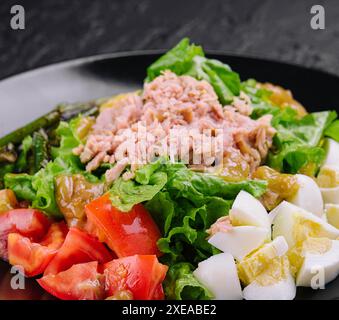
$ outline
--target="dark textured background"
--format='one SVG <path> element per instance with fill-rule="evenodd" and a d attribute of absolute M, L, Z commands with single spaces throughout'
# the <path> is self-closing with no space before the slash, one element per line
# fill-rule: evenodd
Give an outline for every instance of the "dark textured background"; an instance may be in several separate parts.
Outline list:
<path fill-rule="evenodd" d="M 165 0 L 52 0 L 0 0 L 0 78 L 51 63 L 95 54 L 131 50 L 169 48 L 184 36 L 188 36 L 197 43 L 203 44 L 204 48 L 242 54 L 252 55 L 301 64 L 339 74 L 339 0 L 333 0 L 223 0 Z M 26 10 L 26 30 L 14 31 L 9 27 L 10 15 L 10 7 L 14 4 L 22 4 Z M 326 29 L 314 31 L 310 26 L 310 7 L 315 4 L 322 4 L 326 11 Z"/>

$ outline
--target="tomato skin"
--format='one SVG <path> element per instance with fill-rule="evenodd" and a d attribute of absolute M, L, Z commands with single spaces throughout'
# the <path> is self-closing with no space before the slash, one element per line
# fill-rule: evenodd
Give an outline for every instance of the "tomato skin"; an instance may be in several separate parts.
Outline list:
<path fill-rule="evenodd" d="M 157 240 L 161 237 L 159 229 L 146 209 L 140 204 L 134 206 L 130 212 L 122 212 L 112 206 L 109 196 L 107 194 L 93 201 L 85 207 L 88 220 L 94 225 L 95 225 L 99 233 L 104 236 L 104 240 L 110 248 L 116 253 L 118 257 L 125 257 L 137 254 L 148 255 L 161 255 L 157 247 Z"/>
<path fill-rule="evenodd" d="M 63 300 L 96 300 L 103 299 L 105 296 L 102 277 L 98 272 L 98 262 L 96 261 L 86 263 L 76 264 L 67 270 L 54 275 L 50 274 L 44 276 L 40 279 L 37 280 L 41 287 L 43 288 L 52 295 Z"/>
<path fill-rule="evenodd" d="M 8 233 L 18 233 L 23 236 L 30 238 L 31 240 L 38 241 L 45 235 L 51 223 L 47 217 L 41 212 L 37 210 L 33 209 L 14 209 L 9 211 L 8 211 L 0 216 L 0 257 L 5 260 L 8 260 L 7 243 Z"/>
<path fill-rule="evenodd" d="M 44 275 L 52 274 L 54 275 L 70 268 L 72 265 L 94 261 L 98 261 L 100 263 L 105 263 L 112 260 L 112 255 L 105 246 L 94 237 L 76 228 L 70 228 L 70 229 L 63 244 L 53 259 L 47 267 L 45 271 Z"/>
<path fill-rule="evenodd" d="M 27 237 L 25 237 L 18 233 L 10 233 L 8 236 L 8 259 L 10 264 L 23 267 L 26 277 L 32 277 L 44 272 L 47 266 L 53 258 L 64 241 L 67 232 L 67 228 L 64 222 L 52 224 L 47 233 L 40 243 L 33 242 Z"/>
<path fill-rule="evenodd" d="M 68 232 L 68 228 L 64 221 L 57 223 L 53 223 L 50 227 L 47 233 L 44 237 L 40 242 L 41 245 L 51 248 L 55 249 L 59 249 L 62 245 L 63 244 Z"/>
<path fill-rule="evenodd" d="M 159 284 L 157 288 L 155 290 L 154 294 L 152 298 L 152 300 L 164 300 L 165 298 L 164 290 L 163 289 L 162 284 Z"/>
<path fill-rule="evenodd" d="M 126 290 L 131 292 L 133 295 L 133 299 L 140 300 L 163 299 L 164 297 L 162 286 L 162 282 L 165 278 L 168 267 L 159 263 L 155 255 L 135 255 L 133 256 L 116 259 L 104 265 L 105 284 L 105 288 L 108 296 L 113 296 L 120 291 Z"/>
<path fill-rule="evenodd" d="M 24 237 L 17 233 L 11 233 L 8 237 L 8 257 L 10 265 L 17 265 L 22 267 L 25 272 L 25 276 L 29 277 L 33 277 L 42 273 L 43 273 L 49 263 L 53 258 L 58 250 L 52 249 L 33 242 L 28 238 Z"/>

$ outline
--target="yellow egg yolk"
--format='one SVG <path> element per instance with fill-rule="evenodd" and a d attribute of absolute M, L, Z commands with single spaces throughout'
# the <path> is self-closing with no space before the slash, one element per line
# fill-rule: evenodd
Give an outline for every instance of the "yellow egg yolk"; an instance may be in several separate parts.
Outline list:
<path fill-rule="evenodd" d="M 333 168 L 325 166 L 323 167 L 322 167 L 317 178 L 317 182 L 320 188 L 333 188 L 338 186 L 339 184 L 339 170 L 337 170 Z"/>
<path fill-rule="evenodd" d="M 288 257 L 290 264 L 291 268 L 291 272 L 294 276 L 299 271 L 304 261 L 305 255 L 308 253 L 313 254 L 317 254 L 321 255 L 324 254 L 330 250 L 332 246 L 331 240 L 327 238 L 318 238 L 310 237 L 298 245 L 294 247 L 288 251 Z"/>
<path fill-rule="evenodd" d="M 255 251 L 250 254 L 237 264 L 239 278 L 244 285 L 247 285 L 254 281 L 255 281 L 261 285 L 265 286 L 276 283 L 281 280 L 286 279 L 289 271 L 289 264 L 288 260 L 286 256 L 278 257 L 275 247 L 269 243 L 260 247 Z"/>

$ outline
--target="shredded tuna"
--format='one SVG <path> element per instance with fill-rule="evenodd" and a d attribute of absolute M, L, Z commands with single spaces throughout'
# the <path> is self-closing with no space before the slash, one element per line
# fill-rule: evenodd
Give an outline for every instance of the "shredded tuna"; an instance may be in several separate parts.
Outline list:
<path fill-rule="evenodd" d="M 232 104 L 233 107 L 241 114 L 249 116 L 252 112 L 251 102 L 250 97 L 245 94 L 244 92 L 240 92 L 240 93 L 239 97 L 234 97 Z"/>
<path fill-rule="evenodd" d="M 233 227 L 229 216 L 225 216 L 220 218 L 213 224 L 212 224 L 210 228 L 206 231 L 209 235 L 210 238 L 212 236 L 218 232 L 229 232 Z"/>
<path fill-rule="evenodd" d="M 156 156 L 168 155 L 173 160 L 178 160 L 197 168 L 206 168 L 220 163 L 222 159 L 236 153 L 241 153 L 243 161 L 249 164 L 251 172 L 257 168 L 265 157 L 272 144 L 272 138 L 276 131 L 270 126 L 271 116 L 266 116 L 254 121 L 248 116 L 251 112 L 251 106 L 249 97 L 243 93 L 236 97 L 231 105 L 222 107 L 211 85 L 205 81 L 199 81 L 189 76 L 178 76 L 167 70 L 151 82 L 145 84 L 142 94 L 131 93 L 114 98 L 107 103 L 100 113 L 85 144 L 78 147 L 73 150 L 75 154 L 80 156 L 81 161 L 86 164 L 87 171 L 93 171 L 103 163 L 117 164 L 106 172 L 106 177 L 109 182 L 113 181 L 131 164 L 130 171 L 124 174 L 124 179 L 133 178 L 135 168 L 150 161 Z"/>
<path fill-rule="evenodd" d="M 108 183 L 110 183 L 114 181 L 118 178 L 128 165 L 129 161 L 127 158 L 126 158 L 117 162 L 114 167 L 106 171 L 105 176 L 107 184 Z"/>

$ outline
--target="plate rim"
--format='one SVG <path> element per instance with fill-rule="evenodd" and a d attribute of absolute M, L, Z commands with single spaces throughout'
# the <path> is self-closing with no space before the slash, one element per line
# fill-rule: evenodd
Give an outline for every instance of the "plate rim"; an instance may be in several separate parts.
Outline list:
<path fill-rule="evenodd" d="M 147 56 L 163 54 L 169 50 L 163 49 L 152 49 L 148 50 L 131 50 L 106 53 L 85 56 L 72 59 L 68 59 L 44 65 L 17 73 L 11 74 L 3 78 L 0 78 L 0 86 L 5 82 L 13 81 L 20 77 L 21 78 L 30 77 L 42 72 L 47 72 L 54 69 L 62 69 L 84 65 L 89 63 L 120 58 L 127 58 L 139 56 Z M 322 75 L 331 77 L 339 80 L 339 74 L 332 73 L 326 70 L 323 70 L 318 68 L 310 67 L 294 62 L 289 62 L 268 57 L 264 55 L 248 54 L 241 54 L 230 52 L 228 53 L 221 50 L 206 50 L 205 52 L 206 56 L 215 55 L 217 56 L 251 60 L 256 60 L 265 63 L 277 64 L 281 66 L 285 66 L 292 67 L 322 74 Z M 232 65 L 230 65 L 231 69 Z"/>

